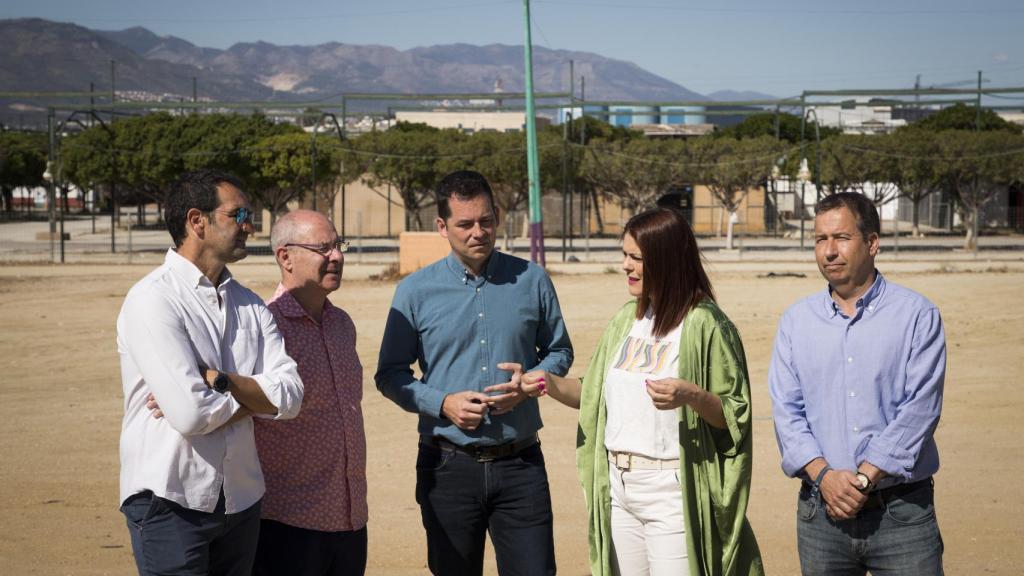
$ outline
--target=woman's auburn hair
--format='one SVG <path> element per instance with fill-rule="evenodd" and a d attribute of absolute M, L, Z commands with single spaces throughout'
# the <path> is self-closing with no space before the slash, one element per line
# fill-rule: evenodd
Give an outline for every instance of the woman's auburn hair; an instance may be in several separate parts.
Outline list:
<path fill-rule="evenodd" d="M 648 308 L 652 309 L 654 318 L 653 335 L 662 338 L 682 322 L 686 315 L 704 299 L 715 300 L 712 286 L 703 266 L 703 258 L 690 225 L 681 212 L 673 208 L 659 207 L 638 214 L 629 219 L 623 230 L 623 239 L 628 233 L 641 249 L 643 266 L 642 290 L 637 304 L 636 319 L 642 318 Z"/>

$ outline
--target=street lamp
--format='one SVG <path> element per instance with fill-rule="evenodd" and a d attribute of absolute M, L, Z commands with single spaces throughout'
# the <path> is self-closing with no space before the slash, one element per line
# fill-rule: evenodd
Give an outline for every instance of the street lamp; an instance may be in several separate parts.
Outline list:
<path fill-rule="evenodd" d="M 54 254 L 54 248 L 53 237 L 55 233 L 55 229 L 54 216 L 56 208 L 55 177 L 53 171 L 53 161 L 48 160 L 42 178 L 47 183 L 47 187 L 50 217 L 50 233 L 51 261 L 53 260 Z M 62 207 L 60 217 L 60 226 L 59 230 L 60 238 L 60 262 L 65 263 L 64 224 L 64 212 Z"/>
<path fill-rule="evenodd" d="M 339 122 L 335 114 L 327 112 L 322 112 L 317 119 L 313 127 L 311 151 L 312 157 L 311 175 L 313 196 L 312 203 L 312 210 L 317 211 L 317 174 L 316 170 L 317 160 L 317 135 L 321 126 L 325 120 L 330 120 L 330 123 L 335 129 L 342 147 L 345 145 L 345 138 L 343 124 Z M 345 238 L 345 195 L 344 172 L 344 164 L 342 161 L 342 204 L 341 227 L 342 238 Z M 333 206 L 330 206 L 326 209 L 333 215 Z"/>
<path fill-rule="evenodd" d="M 802 158 L 797 175 L 797 179 L 801 182 L 800 211 L 800 246 L 802 250 L 805 246 L 805 186 L 807 182 L 811 180 L 812 175 L 806 158 Z"/>
<path fill-rule="evenodd" d="M 779 209 L 778 200 L 777 182 L 781 177 L 781 170 L 776 162 L 772 167 L 771 174 L 772 186 L 771 184 L 772 204 L 774 208 L 773 226 L 773 236 L 778 237 L 779 223 L 781 219 L 781 214 Z"/>

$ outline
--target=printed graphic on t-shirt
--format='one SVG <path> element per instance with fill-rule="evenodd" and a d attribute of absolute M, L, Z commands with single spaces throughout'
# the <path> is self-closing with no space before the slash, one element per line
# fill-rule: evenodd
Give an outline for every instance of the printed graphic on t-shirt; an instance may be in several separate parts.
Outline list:
<path fill-rule="evenodd" d="M 666 364 L 671 360 L 670 355 L 671 349 L 678 344 L 668 341 L 660 341 L 629 336 L 624 343 L 620 351 L 620 356 L 612 368 L 635 373 L 651 373 L 656 374 L 662 371 Z"/>

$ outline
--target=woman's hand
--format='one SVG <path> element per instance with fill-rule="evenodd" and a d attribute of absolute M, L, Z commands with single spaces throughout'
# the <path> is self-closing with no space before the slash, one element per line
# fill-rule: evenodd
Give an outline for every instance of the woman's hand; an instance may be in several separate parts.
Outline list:
<path fill-rule="evenodd" d="M 522 375 L 520 382 L 521 389 L 527 396 L 534 397 L 539 397 L 547 394 L 547 385 L 551 380 L 550 376 L 546 371 L 540 370 L 536 370 Z"/>
<path fill-rule="evenodd" d="M 672 410 L 687 404 L 692 404 L 702 391 L 699 387 L 688 381 L 677 378 L 666 378 L 657 380 L 646 380 L 646 389 L 655 407 L 661 410 Z"/>
<path fill-rule="evenodd" d="M 728 426 L 724 415 L 722 401 L 720 397 L 703 389 L 692 382 L 677 378 L 666 378 L 658 380 L 646 380 L 647 391 L 651 398 L 655 407 L 661 410 L 672 410 L 687 405 L 709 424 L 714 427 L 723 429 Z"/>

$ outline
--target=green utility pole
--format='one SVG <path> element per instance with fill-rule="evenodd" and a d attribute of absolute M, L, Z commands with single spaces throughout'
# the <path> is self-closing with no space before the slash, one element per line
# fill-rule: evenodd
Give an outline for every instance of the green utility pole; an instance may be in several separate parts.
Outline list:
<path fill-rule="evenodd" d="M 982 72 L 980 69 L 978 72 L 978 85 L 976 104 L 976 125 L 975 130 L 980 132 L 981 128 L 981 124 L 982 88 Z"/>
<path fill-rule="evenodd" d="M 529 0 L 524 0 L 525 44 L 524 42 L 525 64 L 526 127 L 529 190 L 530 246 L 530 253 L 531 261 L 546 266 L 543 238 L 543 231 L 539 174 L 539 161 L 538 157 L 533 88 L 532 59 L 532 47 Z"/>

